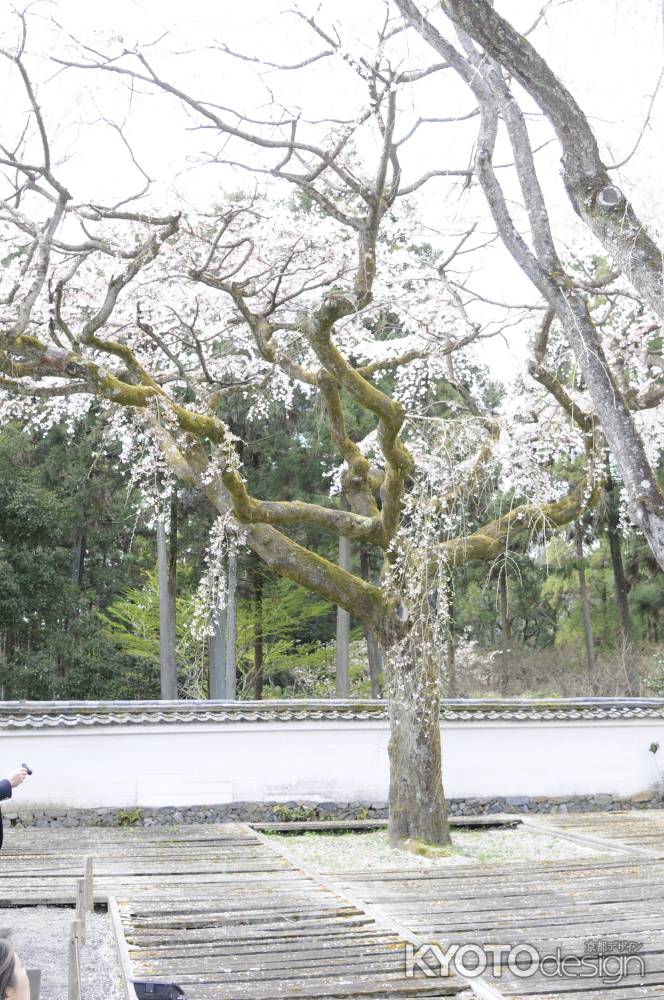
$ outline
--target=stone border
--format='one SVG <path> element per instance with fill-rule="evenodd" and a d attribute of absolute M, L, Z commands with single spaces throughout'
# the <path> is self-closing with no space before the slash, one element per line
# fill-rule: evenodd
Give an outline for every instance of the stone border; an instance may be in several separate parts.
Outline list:
<path fill-rule="evenodd" d="M 90 727 L 236 722 L 351 721 L 383 721 L 388 719 L 387 703 L 381 700 L 268 700 L 239 702 L 208 701 L 0 702 L 0 730 L 64 729 Z M 441 722 L 525 721 L 570 721 L 664 719 L 664 698 L 626 698 L 516 699 L 446 699 L 441 704 Z"/>
<path fill-rule="evenodd" d="M 76 809 L 72 808 L 4 809 L 5 827 L 27 827 L 140 826 L 147 827 L 175 824 L 198 824 L 232 822 L 259 823 L 293 821 L 356 820 L 386 819 L 388 814 L 387 804 L 379 802 L 316 802 L 304 800 L 295 800 L 288 802 L 240 802 L 203 806 Z M 514 796 L 482 798 L 450 799 L 449 806 L 451 816 L 479 816 L 503 813 L 531 815 L 536 814 L 563 814 L 577 812 L 614 812 L 649 809 L 664 809 L 664 788 L 641 792 L 629 797 L 600 794 L 581 796 L 545 797 Z"/>

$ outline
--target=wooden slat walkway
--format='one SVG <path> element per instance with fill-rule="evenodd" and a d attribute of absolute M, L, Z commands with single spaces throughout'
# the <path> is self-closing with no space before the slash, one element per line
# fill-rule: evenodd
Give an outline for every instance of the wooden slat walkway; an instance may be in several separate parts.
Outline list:
<path fill-rule="evenodd" d="M 240 824 L 148 830 L 13 830 L 0 857 L 0 906 L 21 903 L 72 903 L 76 878 L 81 876 L 85 854 L 95 858 L 95 886 L 98 896 L 115 897 L 134 977 L 179 982 L 190 1000 L 276 1000 L 283 997 L 387 998 L 450 997 L 466 988 L 458 978 L 405 977 L 405 943 L 399 933 L 369 915 L 271 849 L 257 834 Z"/>
<path fill-rule="evenodd" d="M 286 857 L 264 837 L 241 825 L 138 829 L 9 829 L 0 859 L 0 906 L 35 903 L 72 904 L 86 854 L 94 857 L 97 893 L 116 898 L 134 976 L 179 981 L 191 1000 L 273 1000 L 289 996 L 329 998 L 440 997 L 458 994 L 465 986 L 457 977 L 408 979 L 404 975 L 404 941 L 437 941 L 443 944 L 531 944 L 543 953 L 582 953 L 588 940 L 623 939 L 642 941 L 647 975 L 616 983 L 535 976 L 526 980 L 507 974 L 491 981 L 507 996 L 557 1000 L 664 1000 L 664 813 L 646 811 L 627 814 L 571 814 L 538 819 L 547 829 L 608 839 L 627 852 L 608 859 L 459 867 L 422 871 L 402 868 L 389 872 L 319 873 Z"/>
<path fill-rule="evenodd" d="M 664 834 L 664 813 L 635 813 L 624 815 L 587 814 L 550 817 L 549 829 L 586 833 L 644 852 L 644 845 L 649 843 L 653 857 L 618 855 L 609 860 L 470 866 L 424 871 L 407 870 L 384 872 L 327 873 L 342 892 L 349 891 L 367 907 L 377 906 L 423 939 L 448 944 L 511 945 L 529 943 L 543 955 L 566 954 L 584 955 L 589 942 L 624 940 L 642 942 L 646 975 L 634 974 L 614 984 L 597 978 L 517 977 L 506 971 L 499 977 L 483 975 L 507 996 L 555 1000 L 652 1000 L 664 998 L 664 852 L 655 844 Z"/>
<path fill-rule="evenodd" d="M 564 815 L 552 815 L 532 817 L 538 825 L 549 826 L 568 833 L 601 838 L 618 843 L 628 848 L 635 848 L 657 857 L 664 857 L 664 811 L 647 809 L 622 813 L 571 813 Z"/>

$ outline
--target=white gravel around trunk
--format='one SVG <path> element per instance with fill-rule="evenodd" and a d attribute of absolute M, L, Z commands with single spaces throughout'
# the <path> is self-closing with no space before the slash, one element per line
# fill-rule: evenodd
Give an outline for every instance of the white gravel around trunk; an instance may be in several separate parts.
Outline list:
<path fill-rule="evenodd" d="M 452 831 L 453 853 L 446 857 L 430 859 L 389 847 L 386 831 L 365 833 L 323 834 L 310 832 L 299 835 L 273 835 L 275 839 L 303 860 L 325 871 L 387 870 L 392 869 L 428 869 L 473 864 L 497 864 L 596 857 L 604 857 L 600 848 L 586 847 L 568 840 L 531 833 L 518 827 L 510 830 Z"/>
<path fill-rule="evenodd" d="M 10 932 L 9 938 L 27 968 L 38 968 L 42 970 L 41 988 L 39 1000 L 64 1000 L 68 995 L 68 939 L 75 912 L 72 908 L 36 906 L 32 907 L 0 908 L 0 929 L 3 933 Z M 81 950 L 82 997 L 86 1000 L 124 1000 L 125 995 L 121 987 L 120 971 L 110 917 L 105 914 L 87 914 L 86 925 L 86 943 Z"/>

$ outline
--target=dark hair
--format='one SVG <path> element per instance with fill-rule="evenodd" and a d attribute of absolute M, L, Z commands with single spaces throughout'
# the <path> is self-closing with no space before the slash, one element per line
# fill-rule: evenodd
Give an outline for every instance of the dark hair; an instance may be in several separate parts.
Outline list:
<path fill-rule="evenodd" d="M 0 939 L 0 1000 L 4 1000 L 8 988 L 16 988 L 16 954 L 10 942 L 5 939 Z"/>

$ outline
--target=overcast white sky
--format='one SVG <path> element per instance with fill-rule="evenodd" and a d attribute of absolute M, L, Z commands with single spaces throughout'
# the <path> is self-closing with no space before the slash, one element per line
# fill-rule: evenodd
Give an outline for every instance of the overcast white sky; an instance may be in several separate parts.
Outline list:
<path fill-rule="evenodd" d="M 367 99 L 353 73 L 337 60 L 318 63 L 304 74 L 270 72 L 222 56 L 214 47 L 217 41 L 246 54 L 289 63 L 321 50 L 325 44 L 287 12 L 296 0 L 246 0 L 241 4 L 207 0 L 117 0 L 108 4 L 79 0 L 58 0 L 32 6 L 30 49 L 47 55 L 58 47 L 47 19 L 52 18 L 81 40 L 108 47 L 146 45 L 166 34 L 151 52 L 156 66 L 190 93 L 259 116 L 268 116 L 273 99 L 313 117 L 354 115 Z M 46 82 L 54 70 L 45 59 L 33 65 L 42 79 L 40 97 L 51 125 L 59 128 L 59 152 L 68 158 L 63 170 L 77 200 L 116 196 L 140 188 L 140 180 L 116 134 L 100 121 L 100 113 L 124 125 L 139 162 L 156 182 L 153 196 L 169 210 L 179 198 L 200 205 L 223 200 L 223 187 L 246 185 L 248 178 L 211 168 L 191 170 L 201 153 L 220 149 L 218 135 L 187 129 L 188 123 L 171 98 L 132 96 L 118 81 L 86 73 L 69 73 Z M 631 149 L 640 132 L 664 62 L 661 0 L 571 0 L 551 9 L 532 39 L 589 113 L 609 162 L 621 160 Z M 659 96 L 637 153 L 615 177 L 660 236 L 664 230 L 663 94 Z M 326 27 L 336 23 L 348 48 L 371 47 L 385 7 L 384 0 L 300 0 L 300 10 L 317 15 Z M 423 129 L 404 165 L 412 176 L 438 165 L 466 167 L 477 122 L 445 131 Z M 427 216 L 441 233 L 461 231 L 467 219 L 483 217 L 486 231 L 490 228 L 480 193 L 461 196 L 458 185 L 436 181 L 422 195 Z M 491 251 L 478 267 L 476 280 L 488 294 L 506 301 L 534 301 L 535 294 L 502 252 Z M 420 89 L 422 105 L 404 109 L 404 130 L 413 114 L 461 114 L 474 106 L 466 90 L 446 72 Z M 583 233 L 571 212 L 558 177 L 558 150 L 553 144 L 537 155 L 558 235 L 566 242 Z M 15 76 L 9 62 L 0 66 L 0 112 L 5 130 L 18 125 Z M 532 23 L 544 0 L 503 0 L 496 5 L 522 29 Z M 514 338 L 509 351 L 498 347 L 497 363 L 506 371 L 523 352 L 523 338 Z M 436 61 L 413 35 L 408 43 L 412 64 Z M 6 7 L 0 18 L 6 45 L 13 30 L 13 16 Z M 530 123 L 536 138 L 550 135 L 535 116 Z"/>

